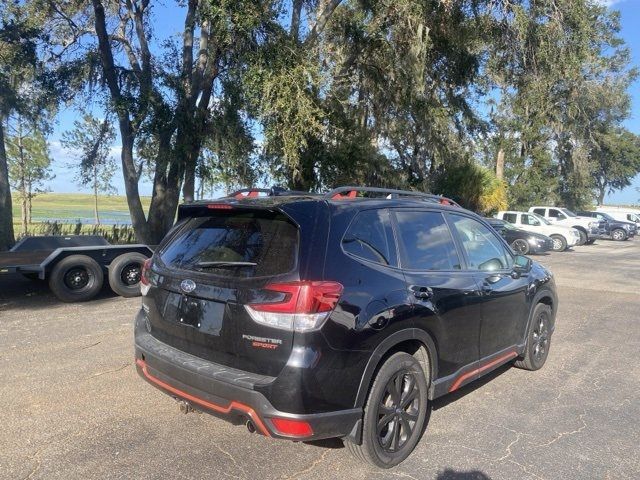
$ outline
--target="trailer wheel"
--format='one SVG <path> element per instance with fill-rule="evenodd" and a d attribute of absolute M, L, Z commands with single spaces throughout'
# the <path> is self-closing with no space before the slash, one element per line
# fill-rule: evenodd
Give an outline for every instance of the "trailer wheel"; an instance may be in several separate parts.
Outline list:
<path fill-rule="evenodd" d="M 103 284 L 104 276 L 101 266 L 96 261 L 89 257 L 84 255 L 72 255 L 61 260 L 54 267 L 49 278 L 49 287 L 59 300 L 66 302 L 78 302 L 90 300 L 101 290 Z"/>
<path fill-rule="evenodd" d="M 140 253 L 130 252 L 121 255 L 115 258 L 111 263 L 109 267 L 109 284 L 112 290 L 117 294 L 123 297 L 131 297 L 140 296 L 140 280 L 143 263 L 148 257 Z"/>

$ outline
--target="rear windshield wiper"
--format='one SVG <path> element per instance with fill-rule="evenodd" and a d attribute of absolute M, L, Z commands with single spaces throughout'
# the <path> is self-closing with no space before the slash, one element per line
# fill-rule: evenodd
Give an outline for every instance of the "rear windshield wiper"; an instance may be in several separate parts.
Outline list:
<path fill-rule="evenodd" d="M 257 266 L 257 263 L 253 262 L 239 261 L 203 261 L 195 264 L 195 267 L 204 268 L 221 268 L 242 267 L 246 267 Z"/>

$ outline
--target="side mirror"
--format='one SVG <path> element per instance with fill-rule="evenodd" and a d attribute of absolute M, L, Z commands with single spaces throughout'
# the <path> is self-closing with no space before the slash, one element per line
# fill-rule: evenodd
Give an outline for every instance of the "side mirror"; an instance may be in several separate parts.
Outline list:
<path fill-rule="evenodd" d="M 514 276 L 519 276 L 523 274 L 527 274 L 531 270 L 532 266 L 532 261 L 528 257 L 521 255 L 516 255 L 514 260 L 513 271 Z"/>

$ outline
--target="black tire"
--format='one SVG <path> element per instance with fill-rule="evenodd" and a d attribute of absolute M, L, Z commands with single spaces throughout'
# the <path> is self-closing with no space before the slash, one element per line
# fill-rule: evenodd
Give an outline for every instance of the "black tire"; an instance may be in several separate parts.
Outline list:
<path fill-rule="evenodd" d="M 533 371 L 540 369 L 545 363 L 549 352 L 554 321 L 551 308 L 547 304 L 539 303 L 535 306 L 530 322 L 525 351 L 522 357 L 514 362 L 515 367 Z"/>
<path fill-rule="evenodd" d="M 619 241 L 623 241 L 627 239 L 627 234 L 625 230 L 621 228 L 616 228 L 618 229 L 614 229 L 611 233 L 611 236 L 612 240 Z"/>
<path fill-rule="evenodd" d="M 588 239 L 587 233 L 580 229 L 577 229 L 580 236 L 580 239 L 577 244 L 579 246 L 581 246 L 587 243 Z"/>
<path fill-rule="evenodd" d="M 522 239 L 516 239 L 511 243 L 511 247 L 514 251 L 515 252 L 520 255 L 526 255 L 529 253 L 530 249 L 529 244 L 526 240 Z"/>
<path fill-rule="evenodd" d="M 149 258 L 140 253 L 134 252 L 130 252 L 121 255 L 115 258 L 108 267 L 108 277 L 110 288 L 117 294 L 123 297 L 133 297 L 140 296 L 140 278 L 143 262 Z"/>
<path fill-rule="evenodd" d="M 562 235 L 554 234 L 549 237 L 553 240 L 553 246 L 551 250 L 560 252 L 566 250 L 567 246 L 567 241 Z"/>
<path fill-rule="evenodd" d="M 587 239 L 586 245 L 593 245 L 595 243 L 596 239 L 592 238 L 591 237 L 588 241 Z"/>
<path fill-rule="evenodd" d="M 426 425 L 428 407 L 427 401 L 428 380 L 419 362 L 408 353 L 398 352 L 389 357 L 379 370 L 372 385 L 365 405 L 361 446 L 346 440 L 346 448 L 358 459 L 381 468 L 390 468 L 405 460 L 414 449 L 421 437 Z M 388 447 L 384 446 L 388 439 Z"/>
<path fill-rule="evenodd" d="M 90 300 L 101 290 L 103 284 L 104 276 L 102 268 L 96 261 L 89 257 L 84 255 L 72 255 L 61 260 L 54 267 L 49 277 L 49 287 L 59 300 L 66 302 L 78 302 Z"/>

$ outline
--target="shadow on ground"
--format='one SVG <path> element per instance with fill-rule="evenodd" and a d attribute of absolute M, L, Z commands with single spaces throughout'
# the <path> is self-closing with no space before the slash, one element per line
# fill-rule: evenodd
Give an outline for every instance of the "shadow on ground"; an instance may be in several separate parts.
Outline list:
<path fill-rule="evenodd" d="M 50 290 L 46 281 L 40 280 L 30 280 L 19 274 L 8 274 L 4 275 L 0 275 L 0 312 L 12 310 L 27 309 L 31 311 L 50 308 L 57 305 L 63 305 L 64 303 L 57 299 Z M 88 302 L 99 304 L 102 301 L 116 297 L 106 283 L 100 293 L 93 299 Z"/>

